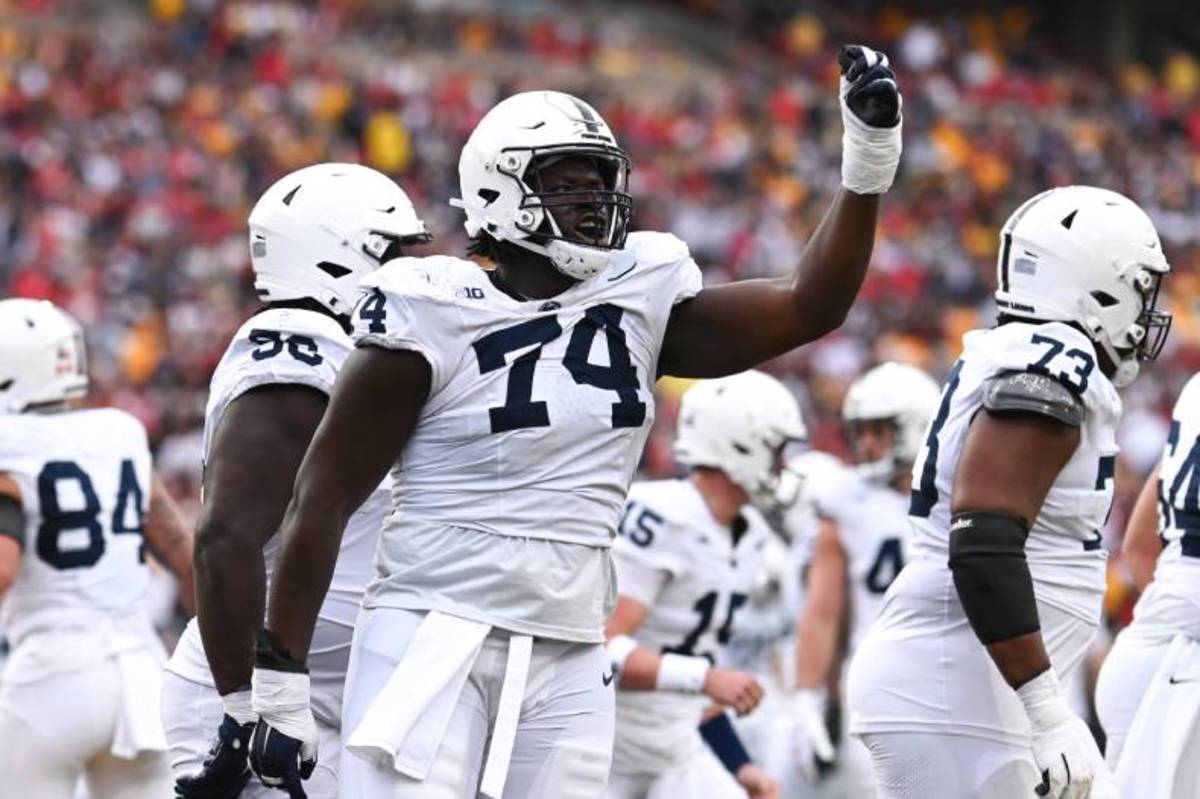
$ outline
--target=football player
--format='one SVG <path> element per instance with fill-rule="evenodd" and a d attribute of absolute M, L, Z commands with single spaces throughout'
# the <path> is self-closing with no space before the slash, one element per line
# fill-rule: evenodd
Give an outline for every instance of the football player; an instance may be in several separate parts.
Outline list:
<path fill-rule="evenodd" d="M 608 649 L 618 681 L 613 769 L 608 786 L 609 799 L 756 797 L 778 796 L 778 785 L 749 759 L 723 709 L 730 706 L 743 716 L 756 708 L 763 690 L 755 675 L 722 667 L 738 609 L 745 604 L 774 534 L 756 508 L 774 503 L 785 444 L 806 436 L 796 401 L 783 385 L 763 372 L 751 371 L 694 385 L 682 397 L 675 448 L 678 462 L 691 468 L 688 478 L 633 483 L 613 550 L 620 596 L 607 626 Z"/>
<path fill-rule="evenodd" d="M 153 473 L 145 428 L 135 417 L 114 408 L 82 409 L 88 381 L 82 329 L 66 312 L 45 301 L 13 299 L 0 301 L 0 623 L 13 647 L 0 686 L 0 798 L 71 799 L 80 778 L 92 799 L 158 799 L 170 793 L 171 780 L 162 728 L 158 719 L 158 687 L 165 655 L 146 609 L 151 574 L 145 558 L 147 549 L 178 578 L 185 596 L 191 591 L 191 538 L 161 480 Z"/>
<path fill-rule="evenodd" d="M 299 472 L 254 675 L 254 703 L 261 719 L 251 744 L 251 761 L 264 778 L 298 788 L 314 747 L 304 659 L 345 520 L 389 468 L 397 482 L 393 512 L 384 525 L 376 568 L 357 626 L 344 713 L 343 797 L 599 796 L 610 768 L 614 715 L 603 629 L 615 597 L 610 544 L 654 413 L 651 390 L 658 374 L 702 377 L 736 373 L 824 334 L 841 323 L 863 277 L 870 256 L 879 200 L 892 181 L 900 152 L 900 94 L 884 57 L 854 46 L 843 51 L 844 184 L 791 276 L 701 289 L 699 270 L 682 241 L 666 233 L 630 232 L 629 162 L 605 121 L 585 101 L 555 91 L 510 96 L 483 116 L 462 151 L 458 172 L 472 248 L 497 264 L 490 272 L 459 258 L 400 259 L 368 278 L 354 316 L 357 347 L 340 375 L 326 415 Z"/>
<path fill-rule="evenodd" d="M 1070 711 L 1059 676 L 1072 674 L 1088 650 L 1100 620 L 1107 557 L 1099 535 L 1110 509 L 1121 402 L 1116 389 L 1133 381 L 1141 363 L 1157 357 L 1171 318 L 1155 309 L 1160 281 L 1169 269 L 1151 220 L 1137 205 L 1114 191 L 1074 185 L 1041 193 L 1023 204 L 1001 230 L 997 293 L 998 325 L 965 335 L 962 356 L 951 370 L 915 470 L 909 512 L 912 529 L 910 561 L 888 591 L 881 613 L 855 655 L 847 681 L 852 730 L 869 748 L 882 797 L 1008 797 L 1037 795 L 1052 797 L 1115 796 L 1112 778 L 1085 723 Z"/>
<path fill-rule="evenodd" d="M 815 506 L 820 519 L 807 570 L 806 603 L 798 623 L 795 654 L 797 675 L 794 711 L 798 766 L 811 783 L 818 778 L 817 761 L 831 766 L 835 751 L 826 724 L 823 694 L 835 668 L 842 662 L 840 641 L 843 628 L 849 629 L 844 655 L 847 663 L 876 616 L 886 590 L 903 567 L 908 533 L 907 510 L 913 464 L 938 402 L 939 387 L 928 375 L 913 366 L 886 362 L 868 371 L 851 385 L 843 402 L 842 415 L 856 468 L 840 470 L 815 488 Z M 876 793 L 868 754 L 857 741 L 848 741 L 839 759 L 849 796 L 868 798 Z"/>
<path fill-rule="evenodd" d="M 430 238 L 407 196 L 390 178 L 364 166 L 326 162 L 285 175 L 263 193 L 249 215 L 249 239 L 256 291 L 266 306 L 237 331 L 212 377 L 205 424 L 203 505 L 196 535 L 198 615 L 186 630 L 170 660 L 164 688 L 163 715 L 180 797 L 236 798 L 250 777 L 246 751 L 255 716 L 251 706 L 250 687 L 255 633 L 261 623 L 266 591 L 279 545 L 275 534 L 290 498 L 298 464 L 324 411 L 335 376 L 353 347 L 348 334 L 349 317 L 358 279 L 400 253 L 403 246 Z M 335 797 L 342 696 L 354 619 L 367 581 L 390 486 L 387 480 L 373 488 L 348 524 L 327 596 L 321 606 L 308 658 L 313 683 L 312 705 L 323 746 L 328 753 L 309 785 L 314 797 Z M 242 796 L 264 796 L 276 793 L 256 784 Z"/>
<path fill-rule="evenodd" d="M 1135 605 L 1133 622 L 1119 634 L 1100 671 L 1096 687 L 1096 710 L 1107 737 L 1106 757 L 1124 796 L 1195 797 L 1200 786 L 1200 730 L 1195 722 L 1200 711 L 1200 525 L 1200 474 L 1200 376 L 1192 377 L 1178 397 L 1166 445 L 1158 469 L 1147 479 L 1126 532 L 1126 548 L 1155 547 L 1164 542 L 1151 582 Z"/>

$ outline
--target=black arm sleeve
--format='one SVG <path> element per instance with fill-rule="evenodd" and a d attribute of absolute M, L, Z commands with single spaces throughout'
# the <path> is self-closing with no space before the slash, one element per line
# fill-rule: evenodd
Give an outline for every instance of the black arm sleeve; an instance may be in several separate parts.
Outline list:
<path fill-rule="evenodd" d="M 0 537 L 10 538 L 17 542 L 18 547 L 23 549 L 25 535 L 25 516 L 20 500 L 10 495 L 0 495 Z"/>
<path fill-rule="evenodd" d="M 949 563 L 956 589 L 968 620 L 977 636 L 985 645 L 1037 631 L 1040 627 L 1032 581 L 1024 551 L 1029 525 L 1023 518 L 1000 512 L 969 511 L 953 514 L 950 530 Z"/>
<path fill-rule="evenodd" d="M 729 773 L 736 776 L 739 769 L 751 761 L 750 757 L 739 738 L 727 714 L 721 713 L 699 727 L 702 737 Z"/>

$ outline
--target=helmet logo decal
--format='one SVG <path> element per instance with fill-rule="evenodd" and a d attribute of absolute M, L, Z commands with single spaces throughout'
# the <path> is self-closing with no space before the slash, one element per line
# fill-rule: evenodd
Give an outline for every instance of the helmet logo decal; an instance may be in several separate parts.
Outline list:
<path fill-rule="evenodd" d="M 1019 257 L 1014 261 L 1012 269 L 1018 273 L 1030 275 L 1036 275 L 1037 271 L 1037 256 L 1026 251 L 1023 257 Z"/>
<path fill-rule="evenodd" d="M 284 205 L 290 205 L 293 199 L 299 190 L 302 184 L 299 184 L 289 192 L 288 192 L 282 200 Z"/>
<path fill-rule="evenodd" d="M 1069 214 L 1061 220 L 1061 224 L 1064 228 L 1069 230 L 1071 227 L 1078 211 L 1078 208 Z"/>

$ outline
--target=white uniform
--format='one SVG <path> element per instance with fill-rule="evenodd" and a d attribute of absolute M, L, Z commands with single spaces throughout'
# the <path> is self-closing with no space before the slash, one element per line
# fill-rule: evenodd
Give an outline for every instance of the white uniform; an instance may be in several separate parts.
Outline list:
<path fill-rule="evenodd" d="M 93 798 L 163 797 L 171 788 L 162 729 L 158 721 L 158 682 L 164 655 L 144 606 L 150 577 L 144 554 L 143 523 L 150 501 L 151 461 L 145 429 L 135 418 L 114 408 L 0 416 L 0 471 L 11 476 L 20 488 L 26 524 L 20 569 L 0 608 L 0 623 L 13 647 L 0 687 L 0 798 L 70 799 L 79 774 L 84 774 Z"/>
<path fill-rule="evenodd" d="M 1004 373 L 1024 370 L 1049 374 L 1076 392 L 1086 408 L 1079 445 L 1051 488 L 1026 542 L 1026 554 L 1037 600 L 1042 636 L 1057 676 L 1064 681 L 1084 657 L 1098 625 L 1105 582 L 1106 553 L 1100 546 L 1100 532 L 1111 505 L 1116 445 L 1115 432 L 1122 405 L 1114 387 L 1097 366 L 1093 344 L 1076 329 L 1062 323 L 1033 324 L 1011 323 L 966 335 L 962 357 L 951 372 L 921 456 L 915 465 L 910 517 L 913 531 L 911 560 L 888 591 L 878 620 L 858 649 L 850 669 L 847 690 L 852 733 L 863 737 L 872 754 L 882 797 L 984 797 L 1021 795 L 1037 782 L 1027 720 L 1021 704 L 969 627 L 948 569 L 949 501 L 960 452 L 989 380 Z"/>
<path fill-rule="evenodd" d="M 414 433 L 395 469 L 395 509 L 382 531 L 376 578 L 367 589 L 360 644 L 365 656 L 353 666 L 346 707 L 348 746 L 378 764 L 369 775 L 365 762 L 350 796 L 365 796 L 367 780 L 386 780 L 393 796 L 471 796 L 480 773 L 477 751 L 466 742 L 484 739 L 493 726 L 483 790 L 498 792 L 507 772 L 505 796 L 596 796 L 608 773 L 612 730 L 612 692 L 602 681 L 609 663 L 602 647 L 604 623 L 614 604 L 615 590 L 610 548 L 630 482 L 654 416 L 653 387 L 665 327 L 674 304 L 699 292 L 701 274 L 681 241 L 667 234 L 634 233 L 604 272 L 547 300 L 517 300 L 473 262 L 447 257 L 396 259 L 363 281 L 365 296 L 355 311 L 355 336 L 360 344 L 418 352 L 431 364 L 432 386 Z M 461 654 L 461 662 L 438 662 L 439 670 L 461 668 L 466 684 L 454 681 L 435 696 L 396 695 L 415 712 L 434 712 L 442 701 L 458 702 L 450 728 L 418 724 L 424 735 L 407 735 L 407 729 L 378 730 L 367 713 L 374 704 L 382 718 L 392 699 L 382 686 L 403 658 L 401 672 L 420 663 L 453 620 L 467 620 L 488 639 L 479 646 L 508 648 L 509 656 L 502 675 L 489 674 L 476 646 Z M 541 705 L 520 694 L 520 677 L 545 647 L 559 647 L 570 641 L 561 662 L 578 660 L 595 669 L 585 691 Z M 388 639 L 389 627 L 404 628 L 413 612 L 425 614 L 425 631 L 398 652 Z M 464 710 L 474 691 L 486 698 L 498 679 L 515 705 L 483 699 L 480 713 Z M 588 711 L 563 717 L 568 704 L 582 701 Z M 396 744 L 389 747 L 367 733 L 373 729 Z M 530 671 L 528 685 L 550 677 Z M 355 758 L 346 757 L 345 787 Z M 449 758 L 463 758 L 458 767 L 443 767 Z"/>
<path fill-rule="evenodd" d="M 234 337 L 212 377 L 204 435 L 204 454 L 206 459 L 221 420 L 230 403 L 251 389 L 268 385 L 303 385 L 329 394 L 337 373 L 354 346 L 337 321 L 319 312 L 296 309 L 268 309 L 249 319 Z M 362 593 L 372 573 L 371 564 L 384 514 L 388 509 L 389 479 L 352 516 L 345 531 L 330 588 L 319 613 L 307 662 L 311 678 L 313 708 L 321 735 L 318 770 L 304 786 L 311 797 L 335 797 L 342 701 L 351 640 Z M 177 775 L 198 773 L 224 712 L 204 651 L 197 620 L 191 620 L 168 663 L 163 700 L 163 721 L 170 745 L 172 767 Z M 279 546 L 278 536 L 271 538 L 264 550 L 268 582 L 273 574 Z M 272 793 L 253 780 L 245 795 L 268 796 Z"/>
<path fill-rule="evenodd" d="M 889 486 L 870 482 L 855 468 L 843 468 L 826 474 L 814 488 L 816 509 L 820 517 L 833 521 L 846 559 L 846 605 L 848 636 L 844 666 L 848 666 L 856 650 L 867 634 L 879 613 L 885 593 L 906 562 L 910 530 L 907 517 L 909 498 Z M 848 796 L 864 799 L 875 795 L 875 781 L 868 753 L 858 739 L 848 738 L 840 742 L 836 770 L 810 789 L 812 793 L 823 797 Z M 844 672 L 839 682 L 844 691 L 846 681 Z"/>
<path fill-rule="evenodd" d="M 667 480 L 633 484 L 615 548 L 619 593 L 648 607 L 648 614 L 634 636 L 640 645 L 657 652 L 706 657 L 718 665 L 724 665 L 724 650 L 734 628 L 737 611 L 745 605 L 773 533 L 759 513 L 749 506 L 742 509 L 739 537 L 713 518 L 702 496 L 691 480 Z M 660 691 L 617 690 L 617 717 L 613 769 L 608 792 L 610 799 L 636 799 L 660 795 L 681 799 L 745 795 L 703 743 L 698 731 L 702 713 L 711 702 L 705 695 Z"/>
<path fill-rule="evenodd" d="M 1161 763 L 1162 745 L 1149 746 L 1150 754 L 1133 754 L 1147 749 L 1144 741 L 1129 741 L 1131 757 L 1152 761 L 1124 764 L 1121 759 L 1126 739 L 1162 664 L 1173 639 L 1177 636 L 1200 643 L 1200 502 L 1197 489 L 1200 479 L 1200 376 L 1194 376 L 1183 389 L 1175 405 L 1169 436 L 1159 466 L 1159 533 L 1165 545 L 1158 559 L 1152 582 L 1136 603 L 1133 622 L 1119 634 L 1102 667 L 1096 687 L 1096 709 L 1107 736 L 1106 758 L 1114 771 L 1178 770 L 1184 763 Z M 1169 693 L 1191 691 L 1195 680 L 1176 681 L 1173 673 L 1161 675 Z M 1200 745 L 1199 739 L 1178 752 L 1195 761 Z M 1188 704 L 1183 694 L 1168 703 L 1178 709 Z M 1160 716 L 1152 728 L 1166 730 L 1165 720 Z M 1178 737 L 1187 731 L 1171 730 Z"/>
<path fill-rule="evenodd" d="M 764 688 L 764 699 L 751 715 L 734 718 L 734 725 L 753 760 L 781 783 L 781 796 L 809 796 L 810 790 L 795 763 L 795 720 L 792 712 L 791 695 L 795 688 L 795 629 L 804 607 L 804 577 L 811 560 L 813 543 L 818 522 L 817 501 L 820 485 L 846 468 L 839 459 L 825 452 L 810 450 L 789 459 L 784 478 L 798 480 L 796 500 L 784 511 L 782 523 L 791 538 L 783 552 L 773 540 L 760 572 L 769 570 L 774 595 L 771 603 L 760 606 L 754 593 L 742 611 L 727 652 L 730 667 L 750 671 L 758 675 Z M 839 796 L 840 785 L 833 785 L 837 778 L 831 775 L 823 780 L 820 788 L 829 796 Z"/>

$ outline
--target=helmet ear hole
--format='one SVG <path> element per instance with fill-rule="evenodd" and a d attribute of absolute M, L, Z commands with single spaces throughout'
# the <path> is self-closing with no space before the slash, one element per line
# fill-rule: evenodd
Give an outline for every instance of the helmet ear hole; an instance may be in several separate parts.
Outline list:
<path fill-rule="evenodd" d="M 1091 295 L 1097 302 L 1101 308 L 1106 308 L 1114 306 L 1118 304 L 1119 300 L 1107 292 L 1100 290 L 1091 292 Z"/>

